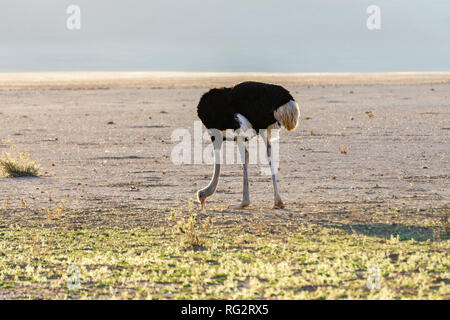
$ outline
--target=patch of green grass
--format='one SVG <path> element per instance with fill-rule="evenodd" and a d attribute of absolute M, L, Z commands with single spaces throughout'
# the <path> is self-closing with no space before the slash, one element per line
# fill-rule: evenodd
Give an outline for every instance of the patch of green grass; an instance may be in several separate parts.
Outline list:
<path fill-rule="evenodd" d="M 395 226 L 390 229 L 386 226 L 354 225 L 348 228 L 331 225 L 320 226 L 306 223 L 291 229 L 274 230 L 254 224 L 228 227 L 211 222 L 208 231 L 201 231 L 200 242 L 188 240 L 192 237 L 186 234 L 188 228 L 193 228 L 195 233 L 202 229 L 205 217 L 188 215 L 182 224 L 192 224 L 181 231 L 172 225 L 124 228 L 94 226 L 78 230 L 30 226 L 11 226 L 0 230 L 0 295 L 12 298 L 47 298 L 70 299 L 88 298 L 139 299 L 341 299 L 450 299 L 450 280 L 448 253 L 450 247 L 448 238 L 442 234 L 439 241 L 433 241 L 433 236 L 425 226 Z M 380 289 L 368 289 L 367 282 L 374 265 L 379 271 Z M 69 266 L 79 270 L 79 288 L 69 288 L 68 281 L 73 279 L 73 274 L 67 274 Z M 187 250 L 189 246 L 207 242 L 202 250 Z"/>

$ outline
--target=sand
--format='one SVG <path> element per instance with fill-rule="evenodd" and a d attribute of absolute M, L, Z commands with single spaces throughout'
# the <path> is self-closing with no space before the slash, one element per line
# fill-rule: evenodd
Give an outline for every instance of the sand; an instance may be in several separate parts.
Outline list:
<path fill-rule="evenodd" d="M 0 73 L 0 88 L 43 89 L 91 89 L 124 88 L 194 88 L 230 86 L 240 82 L 250 80 L 282 84 L 292 86 L 321 86 L 354 85 L 383 85 L 406 84 L 450 84 L 450 72 L 424 72 L 420 73 L 412 72 L 380 73 L 266 73 L 262 72 L 244 73 L 212 73 L 204 72 L 200 73 L 188 72 L 51 72 L 25 73 Z"/>
<path fill-rule="evenodd" d="M 213 166 L 206 164 L 175 165 L 171 160 L 172 149 L 178 143 L 170 141 L 174 129 L 184 128 L 192 132 L 199 98 L 210 87 L 230 85 L 245 80 L 256 80 L 282 84 L 288 88 L 300 105 L 302 118 L 296 132 L 281 131 L 279 189 L 288 211 L 353 210 L 403 208 L 448 208 L 450 196 L 449 179 L 450 73 L 340 74 L 301 74 L 125 73 L 0 73 L 0 151 L 9 149 L 11 143 L 17 151 L 26 151 L 41 164 L 43 176 L 38 178 L 0 178 L 0 206 L 40 208 L 50 207 L 64 201 L 69 208 L 89 209 L 125 207 L 147 209 L 161 209 L 179 206 L 195 196 L 195 192 L 209 182 Z M 222 207 L 240 201 L 242 184 L 241 165 L 235 164 L 223 166 L 222 176 L 216 195 L 207 201 L 209 208 Z M 250 167 L 251 206 L 247 210 L 271 209 L 273 200 L 270 176 L 261 175 L 258 164 Z"/>

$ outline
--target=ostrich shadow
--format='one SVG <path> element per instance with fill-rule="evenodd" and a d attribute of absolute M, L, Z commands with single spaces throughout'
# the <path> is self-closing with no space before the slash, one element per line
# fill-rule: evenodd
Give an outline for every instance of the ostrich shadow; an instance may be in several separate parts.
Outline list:
<path fill-rule="evenodd" d="M 36 180 L 41 181 L 45 181 L 49 180 L 49 177 L 43 176 L 22 176 L 20 177 L 0 177 L 0 182 L 15 181 L 32 181 Z"/>
<path fill-rule="evenodd" d="M 437 222 L 435 226 L 425 226 L 409 224 L 383 223 L 348 223 L 345 221 L 340 222 L 336 220 L 336 216 L 348 212 L 338 211 L 327 212 L 327 215 L 322 216 L 312 212 L 308 213 L 302 210 L 293 210 L 288 208 L 280 209 L 276 209 L 265 207 L 261 207 L 262 211 L 262 218 L 271 221 L 278 220 L 278 222 L 287 221 L 305 223 L 328 229 L 336 229 L 344 232 L 350 234 L 362 235 L 382 239 L 389 239 L 398 237 L 399 241 L 415 240 L 420 242 L 431 241 L 443 241 L 450 240 L 450 234 L 446 225 Z M 249 217 L 253 216 L 258 208 L 250 206 L 243 209 L 231 209 L 220 207 L 214 207 L 206 210 L 203 214 L 212 216 L 216 215 L 220 216 Z M 335 217 L 330 218 L 330 214 Z"/>
<path fill-rule="evenodd" d="M 299 209 L 289 210 L 283 209 L 283 211 L 287 211 L 292 220 L 313 225 L 324 228 L 340 230 L 348 234 L 359 235 L 384 239 L 398 238 L 399 241 L 415 240 L 420 242 L 431 241 L 443 241 L 450 240 L 450 233 L 448 221 L 443 215 L 439 220 L 439 216 L 436 216 L 436 220 L 434 225 L 429 225 L 425 226 L 413 221 L 403 223 L 386 223 L 362 221 L 351 221 L 354 218 L 346 216 L 355 212 L 350 210 L 332 209 L 319 212 L 313 211 L 308 212 L 303 208 Z M 449 209 L 442 208 L 444 212 Z M 355 217 L 359 220 L 361 217 Z"/>
<path fill-rule="evenodd" d="M 384 224 L 380 223 L 368 224 L 347 224 L 327 223 L 319 224 L 326 228 L 338 229 L 344 231 L 349 234 L 355 234 L 384 239 L 398 238 L 401 241 L 413 240 L 423 242 L 428 240 L 433 241 L 437 239 L 442 241 L 449 240 L 450 236 L 444 228 L 435 226 L 435 227 L 430 226 L 430 227 L 410 225 Z"/>
<path fill-rule="evenodd" d="M 214 209 L 205 209 L 207 210 L 203 213 L 205 214 L 219 214 L 224 215 L 243 216 L 249 216 L 253 215 L 249 212 L 245 212 L 251 210 L 251 208 L 245 209 L 216 209 L 212 208 Z"/>

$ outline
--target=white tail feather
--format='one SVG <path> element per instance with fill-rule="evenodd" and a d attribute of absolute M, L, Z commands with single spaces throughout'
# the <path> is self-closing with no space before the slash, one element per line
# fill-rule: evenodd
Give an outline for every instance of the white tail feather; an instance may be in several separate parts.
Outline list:
<path fill-rule="evenodd" d="M 288 131 L 291 131 L 295 129 L 298 123 L 298 120 L 300 115 L 300 111 L 298 105 L 295 101 L 291 100 L 289 102 L 281 106 L 274 111 L 274 115 L 275 119 L 281 123 Z"/>

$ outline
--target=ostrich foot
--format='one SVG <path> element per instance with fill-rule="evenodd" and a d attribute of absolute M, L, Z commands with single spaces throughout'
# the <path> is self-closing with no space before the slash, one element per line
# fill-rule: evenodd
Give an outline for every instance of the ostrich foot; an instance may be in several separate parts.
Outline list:
<path fill-rule="evenodd" d="M 243 201 L 239 204 L 233 205 L 231 205 L 227 208 L 232 209 L 241 209 L 246 207 L 250 205 L 250 201 Z"/>
<path fill-rule="evenodd" d="M 282 201 L 281 198 L 276 198 L 278 199 L 275 199 L 273 208 L 276 209 L 284 209 L 285 207 L 285 206 Z"/>

